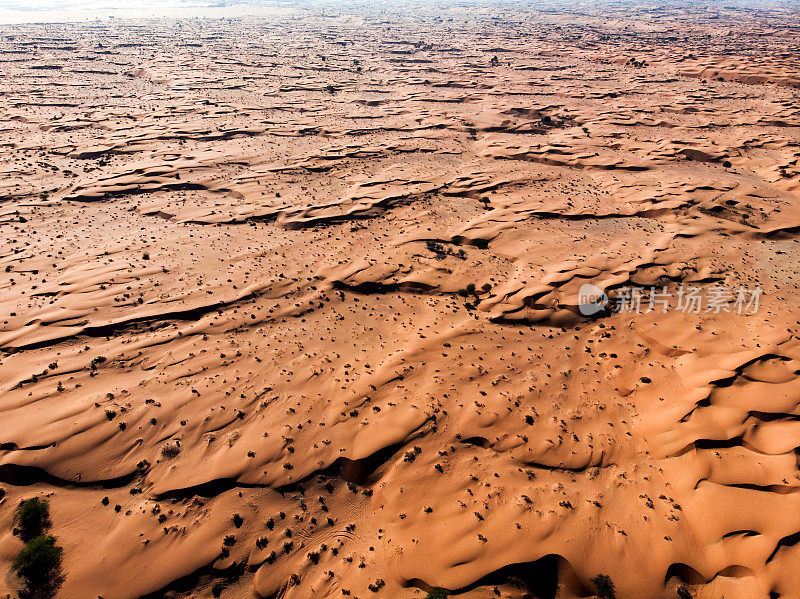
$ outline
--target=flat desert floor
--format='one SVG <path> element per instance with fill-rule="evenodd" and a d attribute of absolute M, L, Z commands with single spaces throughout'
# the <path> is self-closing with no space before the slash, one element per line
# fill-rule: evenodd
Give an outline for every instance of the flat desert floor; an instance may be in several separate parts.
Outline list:
<path fill-rule="evenodd" d="M 60 599 L 207 598 L 423 599 L 431 592 L 467 599 L 578 598 L 602 594 L 595 576 L 608 575 L 619 599 L 800 599 L 800 61 L 800 11 L 784 7 L 755 9 L 734 3 L 593 6 L 419 3 L 280 6 L 260 17 L 10 25 L 0 27 L 0 594 L 16 598 L 21 585 L 9 568 L 23 541 L 12 532 L 18 503 L 35 496 L 49 499 L 53 534 L 64 551 Z M 586 313 L 581 287 L 607 293 L 608 303 Z"/>

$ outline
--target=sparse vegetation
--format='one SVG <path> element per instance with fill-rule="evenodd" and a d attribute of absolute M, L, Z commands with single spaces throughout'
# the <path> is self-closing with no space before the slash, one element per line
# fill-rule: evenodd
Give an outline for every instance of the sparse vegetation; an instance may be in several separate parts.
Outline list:
<path fill-rule="evenodd" d="M 179 444 L 167 444 L 162 447 L 161 452 L 163 458 L 168 459 L 172 459 L 176 457 L 180 454 L 181 450 Z"/>
<path fill-rule="evenodd" d="M 604 574 L 599 574 L 591 579 L 591 581 L 595 587 L 596 593 L 600 599 L 616 599 L 615 587 L 610 577 Z"/>
<path fill-rule="evenodd" d="M 41 599 L 54 596 L 63 579 L 61 572 L 61 564 L 63 549 L 56 544 L 56 538 L 51 535 L 41 535 L 28 542 L 25 546 L 17 555 L 12 562 L 12 571 L 25 582 L 25 589 L 20 596 L 35 599 Z"/>
<path fill-rule="evenodd" d="M 90 369 L 93 371 L 97 369 L 97 366 L 103 363 L 107 360 L 107 358 L 103 356 L 96 356 L 98 357 L 93 358 L 90 363 Z"/>
<path fill-rule="evenodd" d="M 4 184 L 4 410 L 0 487 L 3 599 L 38 598 L 66 577 L 59 598 L 140 597 L 254 598 L 253 594 L 350 599 L 514 599 L 563 595 L 599 599 L 694 599 L 716 593 L 790 594 L 797 543 L 792 475 L 796 450 L 782 426 L 795 415 L 799 351 L 788 339 L 796 333 L 798 205 L 791 201 L 800 188 L 799 83 L 800 9 L 757 11 L 742 7 L 621 6 L 588 10 L 467 4 L 361 10 L 315 4 L 306 10 L 240 19 L 220 4 L 215 19 L 171 19 L 142 23 L 99 23 L 16 27 L 2 37 Z M 773 471 L 747 442 L 776 446 Z"/>
<path fill-rule="evenodd" d="M 437 259 L 442 259 L 447 256 L 452 256 L 463 260 L 467 258 L 466 253 L 462 248 L 456 251 L 450 248 L 445 248 L 442 244 L 431 240 L 426 241 L 426 246 L 428 250 L 436 254 Z"/>
<path fill-rule="evenodd" d="M 32 498 L 21 502 L 18 508 L 16 516 L 16 522 L 18 526 L 18 533 L 22 540 L 27 543 L 33 539 L 40 536 L 50 524 L 49 515 L 49 503 L 46 499 Z"/>

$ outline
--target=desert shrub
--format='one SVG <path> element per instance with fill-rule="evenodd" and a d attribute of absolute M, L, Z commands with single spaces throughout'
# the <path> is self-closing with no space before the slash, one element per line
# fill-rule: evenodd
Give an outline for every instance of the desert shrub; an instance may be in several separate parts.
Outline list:
<path fill-rule="evenodd" d="M 426 599 L 447 599 L 448 595 L 448 591 L 442 588 L 436 587 L 430 591 L 426 597 Z"/>
<path fill-rule="evenodd" d="M 437 254 L 445 254 L 446 252 L 445 248 L 439 243 L 432 240 L 426 240 L 426 246 L 428 250 Z"/>
<path fill-rule="evenodd" d="M 677 587 L 677 595 L 679 599 L 692 599 L 692 595 L 686 587 L 682 585 L 681 585 Z"/>
<path fill-rule="evenodd" d="M 181 450 L 179 446 L 170 444 L 162 446 L 161 453 L 163 458 L 168 459 L 172 459 L 176 457 L 180 454 Z"/>
<path fill-rule="evenodd" d="M 17 510 L 16 519 L 19 529 L 20 536 L 25 543 L 40 536 L 49 525 L 49 501 L 37 498 L 33 498 L 21 502 Z"/>
<path fill-rule="evenodd" d="M 609 576 L 604 574 L 599 574 L 590 580 L 594 585 L 598 596 L 602 599 L 616 599 L 615 588 L 613 582 Z"/>
<path fill-rule="evenodd" d="M 28 542 L 12 561 L 12 571 L 26 582 L 26 591 L 23 595 L 29 597 L 44 597 L 51 596 L 60 583 L 61 577 L 61 564 L 63 549 L 56 545 L 56 538 L 51 535 L 41 535 Z"/>

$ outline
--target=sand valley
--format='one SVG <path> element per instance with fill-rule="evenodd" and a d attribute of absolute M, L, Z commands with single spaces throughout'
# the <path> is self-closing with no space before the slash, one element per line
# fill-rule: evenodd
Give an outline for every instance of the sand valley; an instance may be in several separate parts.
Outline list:
<path fill-rule="evenodd" d="M 63 550 L 62 599 L 261 598 L 423 599 L 433 591 L 462 599 L 584 598 L 599 596 L 594 577 L 608 575 L 619 599 L 800 599 L 800 59 L 800 11 L 783 7 L 756 9 L 734 3 L 600 6 L 400 2 L 383 4 L 280 4 L 258 17 L 0 25 L 0 597 L 17 597 L 21 586 L 9 567 L 24 543 L 12 530 L 21 499 L 48 498 L 52 533 Z M 587 285 L 609 296 L 604 309 L 585 315 L 580 295 Z"/>

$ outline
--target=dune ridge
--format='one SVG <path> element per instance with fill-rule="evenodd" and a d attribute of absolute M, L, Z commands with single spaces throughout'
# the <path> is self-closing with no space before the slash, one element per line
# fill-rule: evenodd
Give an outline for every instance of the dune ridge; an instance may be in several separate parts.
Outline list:
<path fill-rule="evenodd" d="M 55 533 L 64 549 L 63 598 L 420 597 L 438 586 L 467 599 L 594 597 L 593 576 L 607 574 L 620 598 L 722 598 L 800 598 L 800 472 L 800 361 L 798 272 L 800 228 L 800 73 L 793 53 L 800 37 L 793 8 L 568 6 L 399 4 L 387 7 L 304 5 L 259 18 L 8 25 L 0 27 L 0 168 L 0 269 L 0 594 L 16 596 L 20 583 L 6 573 L 22 542 L 12 534 L 15 507 L 23 497 L 49 497 Z M 583 313 L 580 293 L 588 283 L 618 302 L 633 288 L 646 290 L 639 310 Z M 722 309 L 679 310 L 680 293 L 691 287 L 707 298 L 729 292 Z M 736 290 L 760 290 L 758 309 L 737 310 Z M 647 302 L 651 287 L 668 294 L 668 310 Z"/>

